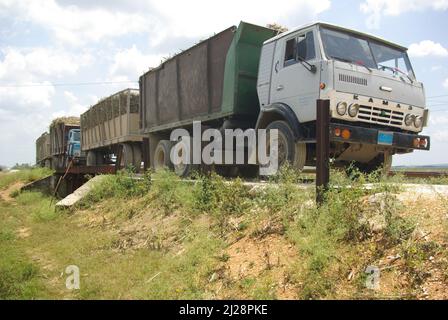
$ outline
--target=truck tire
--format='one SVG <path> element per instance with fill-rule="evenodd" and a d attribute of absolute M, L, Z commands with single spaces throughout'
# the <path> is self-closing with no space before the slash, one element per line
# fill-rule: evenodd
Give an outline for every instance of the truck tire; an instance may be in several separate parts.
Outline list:
<path fill-rule="evenodd" d="M 174 170 L 177 176 L 182 177 L 187 177 L 193 173 L 193 172 L 199 168 L 198 165 L 192 164 L 193 156 L 192 145 L 193 147 L 192 137 L 185 138 L 187 139 L 182 139 L 173 146 L 170 153 L 177 152 L 179 157 L 182 157 L 182 153 L 187 150 L 189 151 L 189 163 L 185 163 L 173 164 Z"/>
<path fill-rule="evenodd" d="M 279 168 L 288 162 L 294 168 L 298 170 L 302 170 L 304 168 L 306 160 L 307 152 L 306 143 L 295 142 L 294 135 L 292 130 L 287 122 L 279 120 L 280 121 L 275 121 L 269 124 L 266 129 L 267 131 L 267 148 L 269 151 L 270 140 L 269 131 L 273 129 L 278 129 L 278 168 Z"/>
<path fill-rule="evenodd" d="M 86 165 L 89 166 L 96 166 L 97 164 L 97 153 L 94 151 L 88 151 L 87 154 L 86 161 Z"/>
<path fill-rule="evenodd" d="M 142 151 L 140 146 L 136 144 L 135 144 L 132 146 L 133 150 L 133 165 L 135 168 L 136 172 L 139 172 L 141 168 L 142 158 Z"/>
<path fill-rule="evenodd" d="M 171 141 L 167 140 L 160 140 L 156 147 L 154 154 L 153 162 L 154 164 L 154 169 L 158 170 L 164 168 L 173 169 L 173 165 L 170 159 L 170 154 L 173 144 Z"/>

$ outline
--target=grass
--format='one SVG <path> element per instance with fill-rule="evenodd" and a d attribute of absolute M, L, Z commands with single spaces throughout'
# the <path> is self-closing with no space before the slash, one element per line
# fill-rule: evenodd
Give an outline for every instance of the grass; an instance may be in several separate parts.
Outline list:
<path fill-rule="evenodd" d="M 42 214 L 43 211 L 38 210 L 34 205 L 35 201 L 39 202 L 44 199 L 49 200 L 38 193 L 25 193 L 18 196 L 19 205 L 11 205 L 0 201 L 0 219 L 2 223 L 0 227 L 0 299 L 34 299 L 38 297 L 46 298 L 47 294 L 42 281 L 40 272 L 38 267 L 27 254 L 27 250 L 18 232 L 23 226 L 23 221 L 25 218 L 25 214 Z"/>
<path fill-rule="evenodd" d="M 49 175 L 53 172 L 47 168 L 34 168 L 32 169 L 28 169 L 20 170 L 16 172 L 0 172 L 0 190 L 5 188 L 11 184 L 16 182 L 20 182 L 27 183 L 34 181 Z"/>
<path fill-rule="evenodd" d="M 282 288 L 288 288 L 290 296 L 305 299 L 315 299 L 349 297 L 375 297 L 375 293 L 365 288 L 365 274 L 361 271 L 396 249 L 402 254 L 405 269 L 413 289 L 426 279 L 423 271 L 428 257 L 442 251 L 439 244 L 422 244 L 411 238 L 417 224 L 414 220 L 401 214 L 404 208 L 393 194 L 401 190 L 379 174 L 364 175 L 353 171 L 351 177 L 342 172 L 332 172 L 332 178 L 325 204 L 319 207 L 314 206 L 314 188 L 297 188 L 302 175 L 289 167 L 283 167 L 264 189 L 250 190 L 238 179 L 229 181 L 215 174 L 197 174 L 192 181 L 184 182 L 168 171 L 148 172 L 140 179 L 135 179 L 132 172 L 123 172 L 114 176 L 106 176 L 78 206 L 70 212 L 56 211 L 50 198 L 36 192 L 26 192 L 15 195 L 14 202 L 0 202 L 0 299 L 13 299 L 71 298 L 80 299 L 209 299 L 218 297 L 260 299 L 274 299 L 282 297 Z M 240 242 L 249 243 L 266 255 L 249 264 L 249 268 L 259 268 L 259 273 L 235 276 L 228 272 L 235 260 L 235 253 L 229 254 L 230 245 Z M 291 263 L 283 259 L 284 253 L 279 253 L 279 261 L 269 260 L 269 249 L 262 249 L 265 239 L 277 240 L 295 256 Z M 65 267 L 77 264 L 81 273 L 81 289 L 76 292 L 65 288 Z M 9 180 L 9 184 L 29 178 L 23 174 Z M 373 218 L 381 222 L 383 227 L 377 229 L 370 223 Z M 347 274 L 356 269 L 353 282 L 347 283 Z M 240 252 L 240 260 L 253 252 Z M 364 188 L 365 183 L 375 183 L 371 189 Z"/>

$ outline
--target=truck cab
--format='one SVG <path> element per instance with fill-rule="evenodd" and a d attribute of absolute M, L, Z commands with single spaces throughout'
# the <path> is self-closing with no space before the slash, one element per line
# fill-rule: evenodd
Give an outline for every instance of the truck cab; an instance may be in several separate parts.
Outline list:
<path fill-rule="evenodd" d="M 301 168 L 306 164 L 312 165 L 315 155 L 315 135 L 316 103 L 317 99 L 328 99 L 330 103 L 331 125 L 330 135 L 332 156 L 336 162 L 344 165 L 353 162 L 366 171 L 376 170 L 379 166 L 390 167 L 393 154 L 406 153 L 416 150 L 429 150 L 430 137 L 419 135 L 428 122 L 428 110 L 425 104 L 425 94 L 423 84 L 417 80 L 405 48 L 401 46 L 374 36 L 325 23 L 314 23 L 281 34 L 264 42 L 259 65 L 257 88 L 260 104 L 260 113 L 257 123 L 257 128 L 279 128 L 279 149 L 286 153 L 279 160 L 286 159 Z"/>
<path fill-rule="evenodd" d="M 81 157 L 81 141 L 80 136 L 81 138 L 81 133 L 80 129 L 72 129 L 68 131 L 67 150 L 67 154 L 69 158 L 71 158 L 76 159 Z"/>

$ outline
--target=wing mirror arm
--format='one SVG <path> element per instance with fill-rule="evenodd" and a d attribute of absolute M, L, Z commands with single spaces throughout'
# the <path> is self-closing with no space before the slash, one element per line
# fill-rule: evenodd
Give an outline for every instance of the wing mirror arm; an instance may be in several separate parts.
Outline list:
<path fill-rule="evenodd" d="M 315 65 L 311 64 L 301 57 L 297 55 L 297 60 L 308 70 L 313 73 L 316 73 L 317 71 L 317 67 Z"/>

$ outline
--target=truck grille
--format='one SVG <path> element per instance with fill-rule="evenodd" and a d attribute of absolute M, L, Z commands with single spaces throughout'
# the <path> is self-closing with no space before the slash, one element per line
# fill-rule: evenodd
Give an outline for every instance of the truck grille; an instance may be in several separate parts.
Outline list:
<path fill-rule="evenodd" d="M 367 80 L 367 79 L 349 75 L 343 74 L 339 74 L 339 81 L 351 83 L 367 86 L 368 85 Z"/>
<path fill-rule="evenodd" d="M 365 121 L 382 124 L 385 124 L 401 126 L 403 124 L 404 116 L 404 112 L 394 111 L 377 107 L 366 106 L 364 105 L 360 105 L 359 110 L 358 118 Z"/>

